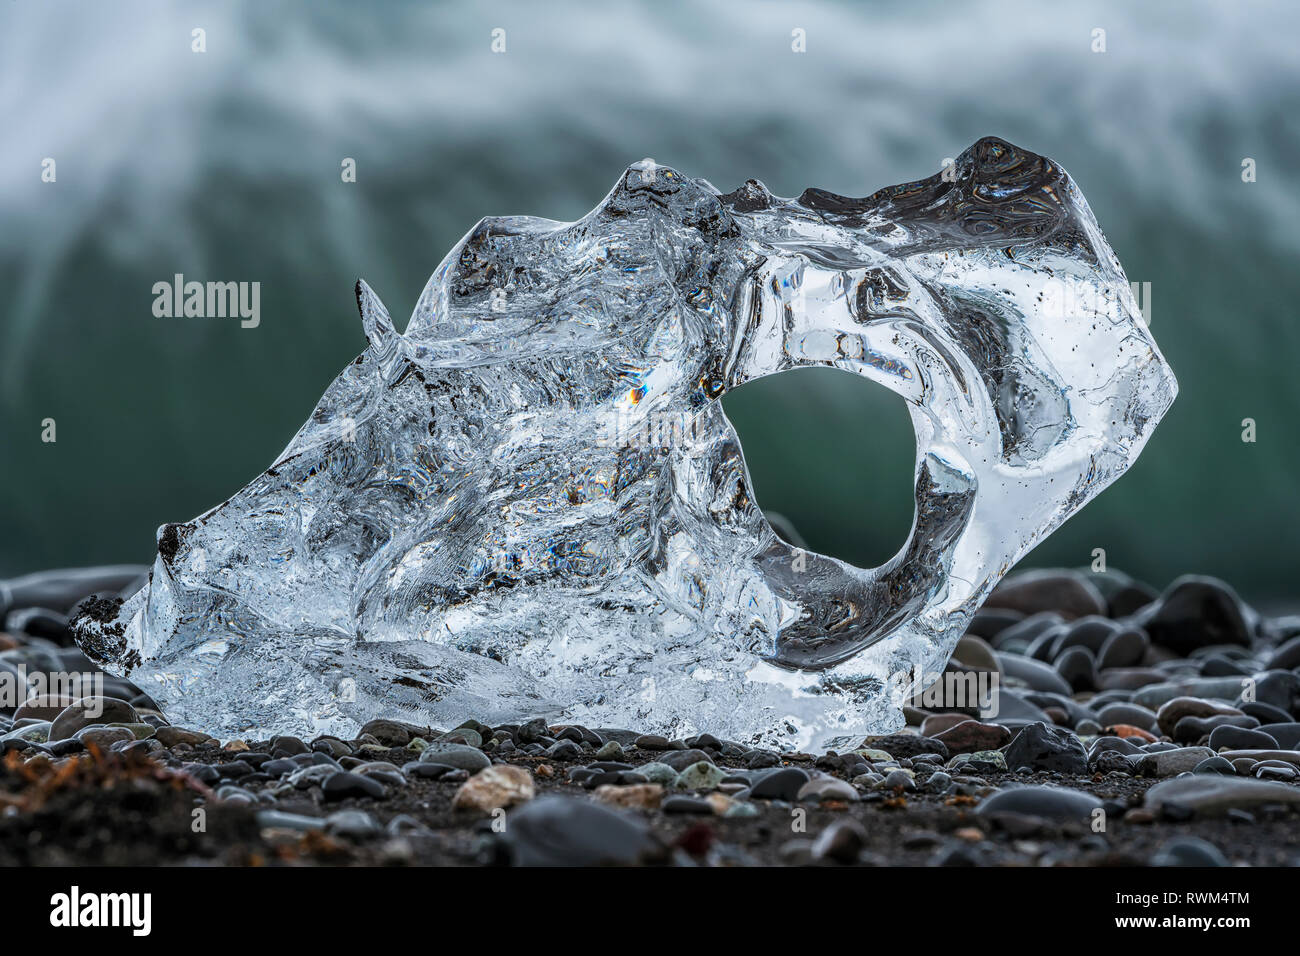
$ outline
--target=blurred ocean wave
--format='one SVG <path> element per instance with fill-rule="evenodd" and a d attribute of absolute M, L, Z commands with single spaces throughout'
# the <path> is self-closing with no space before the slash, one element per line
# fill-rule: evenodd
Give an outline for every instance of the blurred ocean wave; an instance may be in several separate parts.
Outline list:
<path fill-rule="evenodd" d="M 1298 385 L 1290 371 L 1300 351 L 1293 311 L 1300 197 L 1292 182 L 1300 141 L 1300 61 L 1292 52 L 1300 15 L 1293 3 L 1007 3 L 794 4 L 738 1 L 598 6 L 575 3 L 125 3 L 11 3 L 0 9 L 0 273 L 7 294 L 0 312 L 0 574 L 59 564 L 147 559 L 156 525 L 198 514 L 265 468 L 307 415 L 323 387 L 363 345 L 349 290 L 358 274 L 374 284 L 396 317 L 407 313 L 439 258 L 480 216 L 519 213 L 569 220 L 592 207 L 627 163 L 648 155 L 726 190 L 753 176 L 785 196 L 813 185 L 856 196 L 928 174 L 983 134 L 995 134 L 1057 159 L 1074 174 L 1132 279 L 1152 282 L 1152 325 L 1183 391 L 1137 468 L 1031 556 L 1031 562 L 1081 564 L 1103 546 L 1111 563 L 1162 584 L 1182 571 L 1216 572 L 1262 600 L 1294 593 Z M 744 436 L 761 504 L 789 515 L 815 546 L 860 562 L 886 556 L 907 534 L 911 434 L 901 405 L 832 374 L 737 392 L 727 403 Z M 155 319 L 150 288 L 180 271 L 192 278 L 262 282 L 262 325 L 248 331 L 227 320 Z M 58 443 L 40 443 L 41 420 L 58 421 Z M 58 183 L 39 181 L 43 157 L 57 160 Z M 1244 417 L 1257 419 L 1258 443 L 1239 441 Z M 357 184 L 340 182 L 343 157 L 357 160 Z M 207 53 L 190 52 L 190 31 L 206 30 Z M 1258 182 L 1241 182 L 1242 158 L 1257 161 Z M 807 53 L 791 52 L 792 29 L 806 30 Z M 494 27 L 506 30 L 506 53 L 490 52 Z M 1106 30 L 1106 53 L 1091 52 L 1093 29 Z"/>

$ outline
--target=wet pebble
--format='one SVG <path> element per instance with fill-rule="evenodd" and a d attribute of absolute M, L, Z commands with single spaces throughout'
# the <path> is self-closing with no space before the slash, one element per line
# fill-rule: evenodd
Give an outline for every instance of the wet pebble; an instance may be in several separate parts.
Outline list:
<path fill-rule="evenodd" d="M 509 862 L 523 866 L 571 866 L 628 865 L 662 854 L 661 848 L 646 823 L 633 814 L 612 809 L 590 800 L 555 796 L 543 796 L 509 813 L 503 840 Z"/>
<path fill-rule="evenodd" d="M 386 796 L 386 788 L 378 781 L 362 775 L 346 771 L 334 771 L 321 782 L 321 790 L 326 800 L 338 800 L 356 797 L 382 798 Z"/>
<path fill-rule="evenodd" d="M 924 737 L 917 734 L 898 733 L 888 735 L 869 737 L 864 740 L 862 747 L 884 751 L 895 758 L 906 758 L 925 753 L 934 753 L 946 760 L 950 756 L 945 744 L 935 739 Z"/>
<path fill-rule="evenodd" d="M 66 708 L 53 720 L 50 731 L 49 739 L 57 741 L 73 737 L 77 731 L 92 725 L 102 725 L 117 722 L 138 722 L 138 715 L 134 707 L 125 700 L 109 697 L 84 697 Z"/>
<path fill-rule="evenodd" d="M 680 771 L 673 784 L 674 788 L 680 790 L 713 790 L 728 776 L 725 772 L 713 764 L 707 761 L 699 761 Z"/>
<path fill-rule="evenodd" d="M 788 802 L 795 801 L 801 789 L 810 779 L 809 774 L 801 768 L 788 767 L 767 772 L 752 785 L 750 795 L 753 799 L 780 800 Z"/>
<path fill-rule="evenodd" d="M 491 766 L 476 773 L 460 787 L 453 800 L 453 808 L 484 812 L 511 807 L 532 800 L 536 794 L 532 774 L 525 768 L 507 765 Z"/>
<path fill-rule="evenodd" d="M 1227 725 L 1215 727 L 1209 736 L 1208 745 L 1212 750 L 1279 749 L 1278 741 L 1266 732 Z"/>
<path fill-rule="evenodd" d="M 1031 770 L 1044 770 L 1070 774 L 1083 774 L 1087 772 L 1087 755 L 1080 740 L 1070 731 L 1040 723 L 1033 723 L 1023 728 L 1005 749 L 1005 765 L 1014 771 L 1026 766 Z"/>
<path fill-rule="evenodd" d="M 617 740 L 609 740 L 596 751 L 595 756 L 597 760 L 608 761 L 623 761 L 626 757 L 622 746 Z"/>
<path fill-rule="evenodd" d="M 937 735 L 934 739 L 944 744 L 949 754 L 954 754 L 997 749 L 1007 744 L 1012 738 L 1012 733 L 1007 728 L 995 723 L 985 723 L 967 718 Z"/>
<path fill-rule="evenodd" d="M 1183 837 L 1164 843 L 1151 859 L 1151 865 L 1158 867 L 1225 867 L 1230 865 L 1223 853 L 1214 845 L 1204 840 L 1193 837 Z"/>
<path fill-rule="evenodd" d="M 811 858 L 816 861 L 849 864 L 856 862 L 863 849 L 867 846 L 868 836 L 862 824 L 851 818 L 844 818 L 831 823 L 817 836 L 810 849 Z"/>
<path fill-rule="evenodd" d="M 858 791 L 849 783 L 836 777 L 818 776 L 809 780 L 797 791 L 795 799 L 798 802 L 821 802 L 834 801 L 853 802 L 859 799 Z M 902 770 L 894 773 L 902 773 L 906 775 Z M 912 783 L 909 776 L 907 782 Z"/>
<path fill-rule="evenodd" d="M 1091 822 L 1093 812 L 1102 806 L 1103 801 L 1095 795 L 1072 789 L 1044 786 L 1024 786 L 1001 790 L 982 801 L 977 810 L 979 815 L 992 816 L 1001 813 L 1022 814 L 1059 822 Z"/>
<path fill-rule="evenodd" d="M 420 762 L 433 763 L 474 772 L 492 765 L 490 759 L 477 748 L 462 744 L 444 742 L 431 744 L 422 751 L 419 758 Z"/>
<path fill-rule="evenodd" d="M 1300 804 L 1300 789 L 1282 783 L 1245 778 L 1203 774 L 1193 774 L 1161 782 L 1152 787 L 1145 795 L 1144 806 L 1154 811 L 1180 810 L 1207 815 L 1220 814 L 1230 809 L 1252 808 L 1264 804 Z"/>

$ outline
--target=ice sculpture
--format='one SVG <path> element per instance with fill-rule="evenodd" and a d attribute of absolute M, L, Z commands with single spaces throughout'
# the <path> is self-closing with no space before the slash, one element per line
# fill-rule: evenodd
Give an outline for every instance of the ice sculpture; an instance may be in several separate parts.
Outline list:
<path fill-rule="evenodd" d="M 796 199 L 779 199 L 753 179 L 728 195 L 649 160 L 631 166 L 599 207 L 574 224 L 520 216 L 484 219 L 450 252 L 430 279 L 403 334 L 363 282 L 356 289 L 368 347 L 335 381 L 277 462 L 234 497 L 190 522 L 163 526 L 149 585 L 125 602 L 95 602 L 76 622 L 85 651 L 144 685 L 176 720 L 226 731 L 346 732 L 379 714 L 447 725 L 469 716 L 496 723 L 538 714 L 583 724 L 714 735 L 790 748 L 900 725 L 900 698 L 940 672 L 973 613 L 1011 565 L 1133 463 L 1177 388 L 1140 314 L 1121 268 L 1073 181 L 1054 161 L 986 137 L 937 175 L 856 200 L 811 188 Z M 852 370 L 906 397 L 916 432 L 916 515 L 908 543 L 889 563 L 870 571 L 795 549 L 776 537 L 753 498 L 741 447 L 718 399 L 729 390 L 759 377 L 810 364 Z"/>

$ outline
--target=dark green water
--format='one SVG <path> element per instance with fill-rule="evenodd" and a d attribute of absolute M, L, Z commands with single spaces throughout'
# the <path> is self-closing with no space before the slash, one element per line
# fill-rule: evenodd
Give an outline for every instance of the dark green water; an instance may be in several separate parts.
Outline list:
<path fill-rule="evenodd" d="M 1133 470 L 1031 554 L 1029 564 L 1086 564 L 1101 546 L 1112 564 L 1159 584 L 1189 570 L 1221 575 L 1258 602 L 1286 601 L 1297 593 L 1298 327 L 1300 75 L 1295 4 L 776 4 L 741 2 L 606 5 L 477 3 L 7 3 L 0 13 L 0 509 L 0 576 L 59 565 L 151 559 L 155 526 L 205 511 L 268 465 L 305 418 L 326 385 L 364 345 L 350 289 L 360 275 L 380 292 L 394 316 L 406 315 L 443 253 L 483 215 L 523 213 L 571 220 L 597 203 L 627 164 L 648 155 L 726 190 L 753 176 L 784 196 L 814 185 L 855 196 L 929 174 L 980 136 L 992 133 L 1057 159 L 1074 174 L 1132 280 L 1152 283 L 1151 328 L 1179 378 L 1182 394 Z M 788 375 L 746 386 L 725 402 L 742 435 L 761 505 L 789 515 L 815 549 L 875 565 L 903 542 L 910 524 L 911 431 L 900 399 L 862 381 L 830 372 Z M 243 330 L 236 319 L 156 319 L 151 286 L 179 272 L 193 279 L 261 282 L 261 325 Z M 192 28 L 206 29 L 207 53 L 190 52 Z M 57 182 L 40 182 L 42 158 L 57 160 Z M 340 181 L 344 156 L 357 160 L 357 183 Z M 506 53 L 490 52 L 492 28 L 506 29 Z M 1241 181 L 1242 158 L 1256 159 L 1258 182 Z M 791 52 L 792 29 L 806 30 L 807 53 Z M 57 442 L 40 441 L 44 418 L 57 421 Z M 1245 417 L 1257 421 L 1257 442 L 1240 441 Z M 1096 27 L 1106 29 L 1106 53 L 1091 52 Z"/>

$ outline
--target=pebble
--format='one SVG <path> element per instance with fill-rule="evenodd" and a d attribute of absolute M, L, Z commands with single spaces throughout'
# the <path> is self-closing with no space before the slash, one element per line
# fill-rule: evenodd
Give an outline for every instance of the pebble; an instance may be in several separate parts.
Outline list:
<path fill-rule="evenodd" d="M 952 784 L 953 780 L 952 776 L 944 771 L 937 771 L 925 779 L 923 783 L 924 788 L 929 791 L 938 793 L 942 793 Z"/>
<path fill-rule="evenodd" d="M 549 729 L 546 719 L 537 716 L 521 724 L 516 728 L 512 736 L 516 743 L 522 745 L 538 742 L 549 734 Z"/>
<path fill-rule="evenodd" d="M 811 846 L 810 854 L 813 860 L 843 864 L 855 863 L 863 849 L 867 846 L 868 836 L 862 824 L 852 818 L 844 818 L 835 821 L 823 829 Z"/>
<path fill-rule="evenodd" d="M 982 606 L 976 612 L 968 628 L 966 633 L 974 634 L 988 640 L 996 638 L 1012 627 L 1025 619 L 1024 613 L 1006 608 L 993 608 Z"/>
<path fill-rule="evenodd" d="M 1103 727 L 1111 725 L 1125 725 L 1137 727 L 1149 732 L 1155 730 L 1158 726 L 1156 713 L 1147 708 L 1125 702 L 1114 702 L 1106 705 L 1097 711 L 1097 720 Z"/>
<path fill-rule="evenodd" d="M 1208 746 L 1213 750 L 1274 750 L 1279 749 L 1278 741 L 1266 732 L 1227 725 L 1222 725 L 1214 729 L 1209 736 Z"/>
<path fill-rule="evenodd" d="M 233 760 L 217 765 L 216 768 L 220 779 L 224 780 L 235 779 L 250 775 L 254 772 L 252 765 L 242 760 Z"/>
<path fill-rule="evenodd" d="M 1053 570 L 1034 570 L 1012 574 L 1002 580 L 986 600 L 985 606 L 992 608 L 1008 608 L 1029 615 L 1048 611 L 1059 614 L 1068 621 L 1092 615 L 1106 616 L 1107 604 L 1094 584 L 1074 572 Z"/>
<path fill-rule="evenodd" d="M 1102 691 L 1135 691 L 1141 688 L 1165 683 L 1167 675 L 1156 668 L 1139 667 L 1137 668 L 1109 668 L 1100 672 L 1098 676 L 1098 688 Z"/>
<path fill-rule="evenodd" d="M 1279 728 L 1286 727 L 1300 727 L 1296 720 L 1287 712 L 1275 706 L 1257 701 L 1239 701 L 1238 708 L 1250 716 L 1254 717 L 1273 734 L 1277 737 Z"/>
<path fill-rule="evenodd" d="M 414 735 L 412 726 L 398 721 L 385 719 L 372 719 L 362 726 L 358 736 L 368 735 L 374 737 L 379 743 L 398 748 L 407 746 Z"/>
<path fill-rule="evenodd" d="M 685 794 L 674 794 L 664 798 L 660 806 L 662 813 L 673 815 L 713 815 L 715 811 L 712 803 L 707 798 Z"/>
<path fill-rule="evenodd" d="M 125 700 L 102 696 L 100 697 L 84 697 L 64 709 L 52 722 L 49 739 L 55 741 L 71 738 L 84 727 L 120 722 L 139 723 L 139 717 L 134 707 Z"/>
<path fill-rule="evenodd" d="M 968 714 L 957 712 L 937 713 L 926 715 L 919 726 L 919 733 L 924 737 L 936 737 L 945 731 L 972 719 Z"/>
<path fill-rule="evenodd" d="M 321 782 L 321 790 L 326 800 L 339 800 L 351 797 L 361 797 L 382 798 L 386 796 L 387 790 L 381 783 L 368 777 L 346 771 L 334 771 Z"/>
<path fill-rule="evenodd" d="M 986 671 L 995 671 L 1000 670 L 997 657 L 992 647 L 978 636 L 968 633 L 958 640 L 952 655 L 952 660 L 968 667 Z"/>
<path fill-rule="evenodd" d="M 1256 675 L 1251 690 L 1253 694 L 1252 700 L 1268 704 L 1293 715 L 1300 715 L 1300 675 L 1285 671 L 1266 671 L 1262 676 Z M 1246 689 L 1243 681 L 1238 687 L 1242 692 Z"/>
<path fill-rule="evenodd" d="M 115 744 L 135 739 L 131 731 L 123 727 L 89 726 L 78 731 L 73 739 L 79 740 L 85 747 L 94 746 L 103 751 L 107 751 Z M 244 765 L 246 771 L 251 772 L 251 767 Z"/>
<path fill-rule="evenodd" d="M 85 746 L 81 741 L 74 738 L 56 742 L 46 745 L 46 749 L 54 756 L 59 757 L 66 756 L 85 751 Z"/>
<path fill-rule="evenodd" d="M 1077 647 L 1084 649 L 1089 653 L 1090 660 L 1094 660 L 1108 639 L 1123 629 L 1123 625 L 1099 615 L 1090 615 L 1074 621 L 1066 627 L 1051 649 L 1054 660 L 1058 662 L 1065 651 Z"/>
<path fill-rule="evenodd" d="M 1202 774 L 1194 774 L 1161 782 L 1150 788 L 1145 795 L 1144 806 L 1158 812 L 1173 807 L 1205 815 L 1219 814 L 1231 809 L 1250 808 L 1265 804 L 1300 804 L 1300 789 L 1281 783 L 1244 778 Z"/>
<path fill-rule="evenodd" d="M 1156 742 L 1157 738 L 1150 732 L 1139 727 L 1126 724 L 1116 724 L 1103 728 L 1103 733 L 1109 735 L 1132 741 Z"/>
<path fill-rule="evenodd" d="M 1120 571 L 1110 570 L 1103 572 L 1092 572 L 1089 578 L 1096 584 L 1106 601 L 1109 616 L 1114 619 L 1129 617 L 1142 608 L 1158 599 L 1159 593 L 1148 585 L 1134 579 Z"/>
<path fill-rule="evenodd" d="M 1176 724 L 1185 717 L 1196 717 L 1200 718 L 1223 715 L 1244 716 L 1239 710 L 1219 702 L 1196 697 L 1184 696 L 1177 696 L 1161 704 L 1157 712 L 1157 724 L 1161 732 L 1172 737 Z"/>
<path fill-rule="evenodd" d="M 578 760 L 584 758 L 584 753 L 579 745 L 570 739 L 559 740 L 546 749 L 546 755 L 552 759 L 561 760 Z"/>
<path fill-rule="evenodd" d="M 0 740 L 7 740 L 23 741 L 31 743 L 46 743 L 50 738 L 51 723 L 47 721 L 33 721 L 33 722 L 17 727 L 3 735 Z"/>
<path fill-rule="evenodd" d="M 872 748 L 866 748 L 855 751 L 859 756 L 872 763 L 887 763 L 893 760 L 893 757 L 885 751 Z"/>
<path fill-rule="evenodd" d="M 508 765 L 495 765 L 482 770 L 475 774 L 459 788 L 453 800 L 453 808 L 489 812 L 510 807 L 532 800 L 536 794 L 532 774 L 525 768 Z"/>
<path fill-rule="evenodd" d="M 660 846 L 646 823 L 636 816 L 584 799 L 547 795 L 534 800 L 509 814 L 502 839 L 509 858 L 516 866 L 574 866 L 629 865 L 663 854 Z"/>
<path fill-rule="evenodd" d="M 1255 765 L 1252 769 L 1252 775 L 1256 778 L 1261 779 L 1291 782 L 1300 777 L 1300 770 L 1293 766 L 1262 762 Z"/>
<path fill-rule="evenodd" d="M 1013 654 L 1002 653 L 998 658 L 1005 676 L 1008 680 L 1023 684 L 1032 690 L 1056 693 L 1067 695 L 1072 693 L 1071 687 L 1064 677 L 1052 666 L 1032 658 Z"/>
<path fill-rule="evenodd" d="M 895 759 L 908 758 L 925 753 L 935 753 L 947 761 L 949 752 L 943 743 L 935 739 L 908 733 L 897 733 L 887 735 L 867 737 L 858 750 L 866 748 L 883 751 Z"/>
<path fill-rule="evenodd" d="M 474 772 L 484 769 L 492 764 L 490 759 L 478 749 L 467 745 L 445 742 L 433 742 L 420 753 L 419 762 L 433 763 Z"/>
<path fill-rule="evenodd" d="M 597 787 L 594 792 L 595 798 L 604 803 L 620 807 L 647 810 L 658 809 L 663 801 L 665 793 L 664 787 L 655 783 L 629 785 L 616 785 L 608 784 Z"/>
<path fill-rule="evenodd" d="M 326 822 L 320 818 L 273 809 L 257 810 L 256 820 L 259 827 L 266 828 L 283 829 L 303 832 L 322 829 Z"/>
<path fill-rule="evenodd" d="M 595 752 L 595 759 L 603 761 L 623 761 L 625 758 L 625 753 L 621 744 L 616 740 L 609 740 Z"/>
<path fill-rule="evenodd" d="M 382 832 L 382 828 L 368 812 L 356 809 L 344 809 L 331 814 L 324 821 L 326 833 L 356 839 L 366 839 Z"/>
<path fill-rule="evenodd" d="M 1182 837 L 1164 843 L 1152 858 L 1151 865 L 1158 867 L 1225 867 L 1231 864 L 1216 846 L 1202 839 L 1191 837 Z"/>
<path fill-rule="evenodd" d="M 679 771 L 661 762 L 654 761 L 640 766 L 637 770 L 649 782 L 658 784 L 665 787 L 671 787 L 677 778 Z"/>
<path fill-rule="evenodd" d="M 1270 670 L 1276 669 L 1285 670 L 1292 670 L 1300 666 L 1300 636 L 1286 642 L 1272 652 L 1265 665 L 1265 669 Z"/>
<path fill-rule="evenodd" d="M 874 783 L 872 789 L 899 792 L 910 792 L 916 790 L 916 785 L 912 776 L 902 769 L 892 771 Z"/>
<path fill-rule="evenodd" d="M 1070 789 L 1046 786 L 1022 786 L 998 791 L 981 802 L 976 812 L 984 817 L 1003 813 L 1021 814 L 1059 822 L 1082 822 L 1090 825 L 1094 811 L 1103 805 L 1102 799 L 1092 794 Z"/>
<path fill-rule="evenodd" d="M 1095 662 L 1092 652 L 1085 648 L 1076 646 L 1067 649 L 1055 659 L 1055 668 L 1072 692 L 1090 691 L 1097 688 L 1097 674 Z"/>
<path fill-rule="evenodd" d="M 339 738 L 328 735 L 323 735 L 314 739 L 311 743 L 311 750 L 327 753 L 337 759 L 344 756 L 350 756 L 353 752 L 353 747 Z M 243 749 L 247 749 L 246 743 Z"/>
<path fill-rule="evenodd" d="M 1136 772 L 1147 776 L 1166 777 L 1194 770 L 1196 766 L 1209 757 L 1215 756 L 1214 751 L 1207 747 L 1182 747 L 1151 753 L 1147 753 L 1136 760 Z"/>
<path fill-rule="evenodd" d="M 394 836 L 408 836 L 412 835 L 429 836 L 433 834 L 432 830 L 419 820 L 407 814 L 398 814 L 390 819 L 385 827 L 385 833 Z"/>
<path fill-rule="evenodd" d="M 997 749 L 1006 745 L 1012 738 L 1011 730 L 1001 725 L 965 718 L 960 722 L 939 733 L 933 738 L 944 744 L 949 754 L 954 754 Z"/>
<path fill-rule="evenodd" d="M 794 802 L 803 786 L 810 780 L 809 774 L 801 768 L 787 767 L 766 773 L 751 786 L 750 796 L 754 799 L 777 800 Z"/>
<path fill-rule="evenodd" d="M 1099 651 L 1097 657 L 1097 665 L 1100 669 L 1137 666 L 1141 664 L 1149 647 L 1149 639 L 1144 631 L 1135 627 L 1125 627 L 1115 632 L 1108 638 Z"/>
<path fill-rule="evenodd" d="M 403 787 L 408 781 L 402 771 L 393 764 L 382 761 L 375 762 L 365 763 L 350 769 L 355 773 L 369 777 L 387 785 Z M 261 768 L 264 772 L 268 764 L 263 762 Z"/>
<path fill-rule="evenodd" d="M 1216 645 L 1249 645 L 1252 630 L 1247 622 L 1244 604 L 1231 587 L 1214 578 L 1189 575 L 1175 580 L 1158 599 L 1133 616 L 1132 623 L 1143 628 L 1152 641 L 1184 657 L 1199 648 Z"/>
<path fill-rule="evenodd" d="M 1017 692 L 1005 686 L 1001 686 L 995 700 L 997 707 L 997 714 L 987 714 L 984 719 L 995 719 L 995 722 L 1013 731 L 1033 722 L 1050 722 L 1050 719 L 1041 708 Z"/>
<path fill-rule="evenodd" d="M 1163 704 L 1180 697 L 1191 697 L 1197 699 L 1232 699 L 1241 689 L 1241 678 L 1223 677 L 1187 677 L 1176 680 L 1171 680 L 1169 674 L 1157 669 L 1147 668 L 1161 677 L 1156 681 L 1149 681 L 1140 689 L 1132 691 L 1132 701 L 1146 707 L 1158 710 Z"/>
<path fill-rule="evenodd" d="M 1033 723 L 1023 728 L 1005 749 L 1005 766 L 1015 770 L 1025 767 L 1035 770 L 1043 770 L 1069 774 L 1086 774 L 1088 765 L 1087 754 L 1078 738 L 1068 730 L 1039 723 Z"/>
<path fill-rule="evenodd" d="M 698 761 L 680 772 L 673 783 L 674 788 L 680 790 L 713 790 L 727 778 L 727 773 L 708 761 Z"/>
<path fill-rule="evenodd" d="M 860 799 L 859 793 L 850 783 L 835 777 L 827 776 L 817 776 L 807 781 L 797 792 L 795 798 L 795 802 L 826 802 L 833 801 L 854 802 Z M 907 781 L 911 783 L 910 776 Z"/>
<path fill-rule="evenodd" d="M 33 696 L 22 703 L 14 712 L 12 716 L 15 721 L 31 718 L 38 720 L 51 722 L 65 709 L 75 703 L 74 699 L 67 696 Z"/>
<path fill-rule="evenodd" d="M 1249 758 L 1257 761 L 1279 761 L 1294 765 L 1300 765 L 1300 751 L 1271 749 L 1249 749 L 1245 750 L 1230 750 L 1221 752 L 1221 756 L 1230 761 L 1234 761 L 1240 758 Z"/>
<path fill-rule="evenodd" d="M 1216 774 L 1232 776 L 1236 774 L 1236 767 L 1224 757 L 1216 755 L 1203 760 L 1192 769 L 1193 774 Z"/>
<path fill-rule="evenodd" d="M 964 773 L 983 773 L 1008 770 L 1005 754 L 995 749 L 955 755 L 946 765 L 948 770 L 954 770 Z"/>
<path fill-rule="evenodd" d="M 917 830 L 905 834 L 900 841 L 902 848 L 910 850 L 917 850 L 928 849 L 940 845 L 943 841 L 942 835 L 932 830 Z"/>
<path fill-rule="evenodd" d="M 1257 729 L 1268 734 L 1277 740 L 1279 747 L 1285 749 L 1300 749 L 1300 722 L 1279 722 L 1277 723 L 1264 723 Z"/>
<path fill-rule="evenodd" d="M 1227 726 L 1251 729 L 1259 725 L 1257 719 L 1246 715 L 1218 715 L 1205 717 L 1187 716 L 1178 721 L 1171 735 L 1177 743 L 1199 743 L 1220 726 Z"/>
<path fill-rule="evenodd" d="M 214 738 L 202 732 L 181 727 L 169 726 L 158 727 L 155 731 L 155 737 L 166 747 L 170 748 L 180 744 L 184 744 L 194 747 L 215 742 Z"/>
<path fill-rule="evenodd" d="M 684 749 L 680 750 L 663 752 L 659 756 L 658 762 L 662 763 L 679 772 L 696 763 L 703 762 L 713 764 L 713 758 L 708 752 L 700 749 Z"/>

